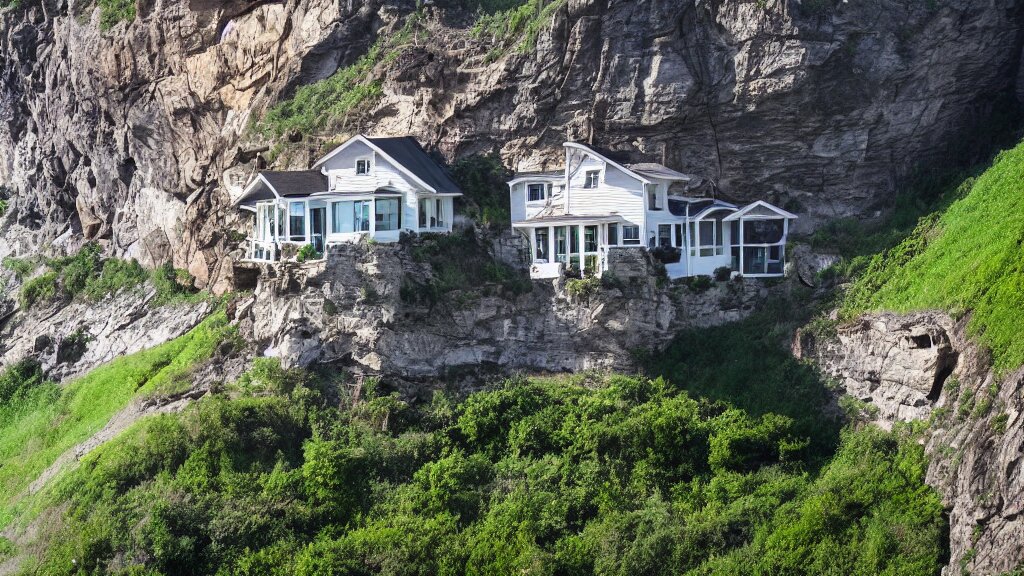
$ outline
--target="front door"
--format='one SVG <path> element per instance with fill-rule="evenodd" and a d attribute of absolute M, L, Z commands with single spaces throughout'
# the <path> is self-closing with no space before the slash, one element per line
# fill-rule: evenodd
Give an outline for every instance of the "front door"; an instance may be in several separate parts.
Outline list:
<path fill-rule="evenodd" d="M 319 253 L 323 253 L 325 248 L 326 216 L 326 207 L 310 208 L 310 239 L 315 251 Z"/>

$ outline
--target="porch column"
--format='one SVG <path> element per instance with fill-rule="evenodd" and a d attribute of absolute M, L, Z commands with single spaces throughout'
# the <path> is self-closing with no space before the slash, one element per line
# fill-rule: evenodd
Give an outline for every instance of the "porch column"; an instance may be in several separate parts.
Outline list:
<path fill-rule="evenodd" d="M 548 226 L 548 262 L 551 263 L 555 262 L 555 243 L 554 232 L 555 228 L 552 226 Z"/>
<path fill-rule="evenodd" d="M 744 255 L 745 251 L 744 244 L 744 223 L 742 215 L 739 220 L 739 272 L 741 275 L 745 274 L 744 261 Z"/>
<path fill-rule="evenodd" d="M 310 207 L 309 201 L 303 201 L 304 206 L 305 220 L 304 224 L 305 238 L 305 242 L 308 244 L 312 242 L 311 220 Z"/>
<path fill-rule="evenodd" d="M 275 227 L 272 235 L 271 236 L 271 260 L 275 260 L 281 230 L 280 223 L 280 207 L 278 201 L 275 200 L 274 204 L 272 206 L 274 213 L 274 217 Z"/>
<path fill-rule="evenodd" d="M 375 237 L 376 206 L 376 198 L 371 199 L 371 207 L 369 223 L 369 234 L 371 238 Z"/>
<path fill-rule="evenodd" d="M 536 261 L 537 257 L 536 242 L 536 228 L 528 228 L 529 233 L 528 233 L 530 248 L 530 260 L 529 260 L 531 264 Z"/>
<path fill-rule="evenodd" d="M 585 265 L 584 258 L 585 249 L 584 242 L 584 226 L 581 224 L 577 226 L 578 242 L 580 269 L 582 274 Z"/>

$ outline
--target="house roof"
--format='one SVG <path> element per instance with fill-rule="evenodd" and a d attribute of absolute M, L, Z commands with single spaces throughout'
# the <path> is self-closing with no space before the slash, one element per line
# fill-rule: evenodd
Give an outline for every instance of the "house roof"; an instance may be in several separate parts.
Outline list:
<path fill-rule="evenodd" d="M 301 171 L 264 171 L 259 173 L 280 196 L 286 197 L 291 196 L 308 195 L 312 193 L 328 190 L 328 177 L 318 170 L 303 170 Z"/>
<path fill-rule="evenodd" d="M 515 172 L 513 176 L 513 180 L 516 180 L 528 178 L 543 178 L 547 179 L 554 178 L 560 178 L 564 177 L 564 170 L 550 170 L 548 171 L 529 171 Z"/>
<path fill-rule="evenodd" d="M 524 228 L 540 226 L 588 224 L 598 224 L 625 221 L 621 216 L 614 214 L 601 216 L 579 215 L 554 215 L 534 218 L 520 222 L 513 223 L 513 227 L 520 227 Z"/>
<path fill-rule="evenodd" d="M 448 171 L 434 160 L 422 147 L 417 140 L 410 136 L 396 137 L 366 138 L 386 154 L 432 187 L 437 192 L 459 192 L 460 188 L 454 181 Z"/>
<path fill-rule="evenodd" d="M 789 212 L 762 200 L 759 200 L 744 207 L 738 211 L 724 219 L 727 221 L 737 220 L 743 217 L 754 219 L 759 218 L 774 218 L 797 219 L 796 215 Z"/>
<path fill-rule="evenodd" d="M 668 197 L 668 208 L 671 214 L 678 216 L 687 216 L 694 217 L 710 208 L 719 209 L 728 209 L 735 210 L 736 206 L 730 203 L 710 198 L 690 198 Z"/>
<path fill-rule="evenodd" d="M 356 135 L 330 152 L 315 163 L 313 168 L 318 168 L 328 160 L 355 142 L 363 143 L 395 164 L 398 169 L 432 192 L 443 193 L 461 193 L 460 188 L 452 179 L 448 171 L 434 160 L 412 136 L 395 137 L 376 137 L 372 138 L 361 135 Z"/>
<path fill-rule="evenodd" d="M 630 170 L 648 178 L 655 179 L 678 181 L 691 181 L 693 177 L 668 168 L 660 164 L 654 163 L 635 163 L 626 165 Z"/>

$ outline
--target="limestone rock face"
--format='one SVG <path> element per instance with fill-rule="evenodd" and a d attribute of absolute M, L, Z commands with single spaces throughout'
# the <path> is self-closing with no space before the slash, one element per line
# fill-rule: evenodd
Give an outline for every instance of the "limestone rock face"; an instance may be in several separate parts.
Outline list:
<path fill-rule="evenodd" d="M 681 328 L 719 324 L 743 318 L 764 295 L 758 282 L 725 282 L 699 294 L 684 287 L 659 287 L 650 269 L 642 279 L 621 279 L 614 285 L 603 286 L 590 296 L 571 297 L 558 281 L 534 283 L 532 291 L 518 295 L 505 291 L 500 285 L 468 286 L 428 303 L 417 299 L 403 279 L 431 279 L 430 266 L 413 261 L 407 248 L 400 245 L 356 245 L 333 247 L 327 263 L 289 264 L 264 268 L 252 304 L 243 311 L 249 338 L 265 344 L 265 354 L 279 356 L 286 365 L 304 365 L 314 361 L 347 363 L 359 372 L 409 380 L 430 379 L 459 370 L 495 368 L 553 372 L 631 368 L 631 351 L 660 349 Z"/>
<path fill-rule="evenodd" d="M 840 327 L 835 337 L 817 340 L 805 334 L 800 341 L 800 354 L 814 358 L 824 372 L 838 379 L 849 394 L 878 406 L 878 424 L 890 427 L 895 421 L 924 420 L 931 422 L 926 433 L 926 448 L 930 461 L 926 481 L 941 493 L 949 513 L 951 559 L 943 574 L 952 576 L 966 570 L 973 574 L 1009 573 L 1024 563 L 1024 475 L 1021 470 L 1024 458 L 1024 371 L 1001 376 L 993 373 L 988 355 L 966 337 L 965 320 L 958 323 L 938 312 L 899 316 L 888 314 L 866 316 L 852 326 Z"/>
<path fill-rule="evenodd" d="M 355 118 L 344 130 L 413 135 L 450 157 L 498 148 L 508 163 L 539 166 L 558 159 L 560 142 L 570 137 L 625 151 L 698 175 L 724 197 L 738 200 L 769 199 L 802 213 L 797 225 L 807 229 L 832 216 L 869 216 L 889 202 L 902 178 L 922 166 L 949 160 L 964 161 L 985 147 L 975 128 L 995 126 L 993 116 L 1016 107 L 1021 38 L 1016 0 L 948 0 L 936 3 L 696 0 L 574 0 L 558 4 L 531 44 L 470 34 L 473 17 L 453 1 L 439 0 L 422 9 L 418 20 L 426 30 L 396 57 L 373 67 L 383 93 L 367 115 Z M 253 151 L 269 143 L 254 141 L 245 128 L 271 104 L 357 60 L 378 37 L 392 37 L 417 5 L 410 0 L 287 0 L 150 0 L 138 3 L 138 18 L 101 32 L 97 5 L 85 0 L 37 0 L 0 13 L 0 182 L 12 192 L 9 211 L 0 218 L 0 256 L 33 252 L 43 246 L 72 247 L 84 238 L 103 240 L 114 254 L 135 256 L 148 265 L 170 259 L 196 276 L 200 286 L 227 289 L 233 262 L 226 230 L 247 228 L 229 201 L 256 168 Z M 320 141 L 300 144 L 312 157 Z"/>
<path fill-rule="evenodd" d="M 210 303 L 182 304 L 154 308 L 150 306 L 154 293 L 141 291 L 126 291 L 97 303 L 76 301 L 69 304 L 60 302 L 48 307 L 35 307 L 26 313 L 12 311 L 6 318 L 0 313 L 0 366 L 6 366 L 28 356 L 38 358 L 48 378 L 60 382 L 65 382 L 115 358 L 148 349 L 178 337 L 197 325 L 211 310 Z"/>

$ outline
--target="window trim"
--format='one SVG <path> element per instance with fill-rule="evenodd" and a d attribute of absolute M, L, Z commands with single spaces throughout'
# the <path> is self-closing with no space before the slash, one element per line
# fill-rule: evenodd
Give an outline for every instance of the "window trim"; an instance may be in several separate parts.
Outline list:
<path fill-rule="evenodd" d="M 548 184 L 541 182 L 526 183 L 526 202 L 532 204 L 537 204 L 546 202 L 549 195 L 549 188 Z M 541 187 L 541 198 L 535 200 L 531 198 L 531 188 L 537 186 Z"/>
<path fill-rule="evenodd" d="M 599 169 L 584 170 L 584 180 L 583 189 L 595 189 L 599 187 L 601 180 L 601 170 Z M 593 181 L 592 186 L 590 178 L 591 174 L 596 175 Z"/>
<path fill-rule="evenodd" d="M 640 226 L 632 224 L 623 224 L 621 227 L 621 237 L 620 241 L 622 246 L 638 246 L 642 245 L 642 241 L 640 237 Z M 627 230 L 635 230 L 636 234 L 636 238 L 627 238 Z"/>
<path fill-rule="evenodd" d="M 364 157 L 359 157 L 355 160 L 354 167 L 355 175 L 360 176 L 367 176 L 372 175 L 373 171 L 373 162 L 371 156 L 366 156 Z M 359 172 L 360 163 L 365 161 L 366 165 L 366 172 Z"/>

